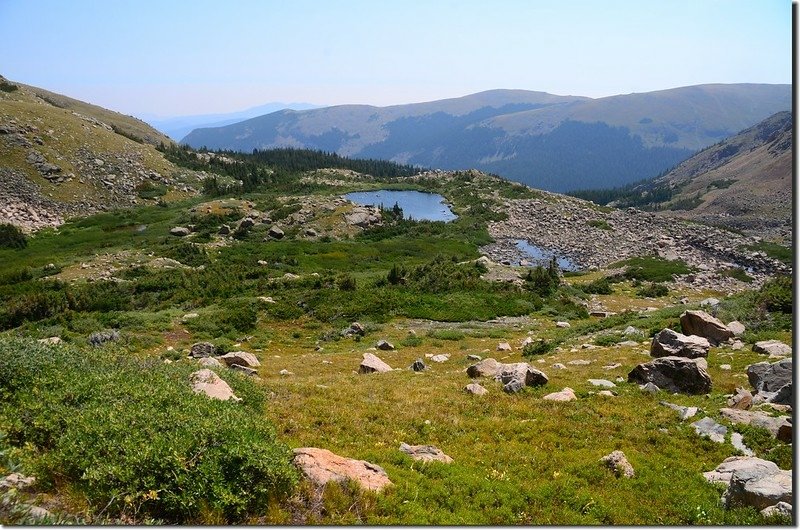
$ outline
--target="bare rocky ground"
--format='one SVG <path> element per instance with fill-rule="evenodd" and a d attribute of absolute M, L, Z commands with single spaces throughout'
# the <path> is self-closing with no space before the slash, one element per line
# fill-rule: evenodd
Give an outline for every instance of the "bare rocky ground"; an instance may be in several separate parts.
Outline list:
<path fill-rule="evenodd" d="M 791 269 L 779 261 L 769 258 L 762 252 L 747 251 L 744 247 L 758 243 L 760 239 L 705 225 L 661 217 L 655 214 L 630 208 L 622 210 L 602 208 L 580 199 L 543 192 L 541 198 L 504 200 L 504 208 L 508 215 L 506 220 L 489 224 L 489 232 L 497 241 L 481 249 L 494 261 L 516 264 L 528 257 L 516 247 L 517 240 L 525 240 L 532 244 L 570 259 L 583 269 L 603 269 L 616 262 L 636 256 L 655 255 L 671 260 L 679 259 L 697 269 L 696 273 L 678 278 L 679 282 L 689 288 L 703 289 L 710 287 L 733 291 L 758 285 L 775 273 L 788 273 Z M 754 284 L 747 284 L 720 274 L 731 267 L 743 268 L 755 280 Z"/>

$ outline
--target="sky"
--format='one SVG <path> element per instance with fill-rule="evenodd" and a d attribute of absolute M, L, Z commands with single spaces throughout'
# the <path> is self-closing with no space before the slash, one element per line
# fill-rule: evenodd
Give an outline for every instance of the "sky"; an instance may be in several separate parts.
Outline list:
<path fill-rule="evenodd" d="M 383 106 L 449 98 L 497 88 L 537 90 L 555 94 L 599 97 L 706 83 L 792 83 L 792 1 L 786 0 L 112 0 L 0 0 L 0 75 L 138 117 L 161 117 L 232 112 L 272 102 L 305 102 L 319 105 L 364 104 Z"/>

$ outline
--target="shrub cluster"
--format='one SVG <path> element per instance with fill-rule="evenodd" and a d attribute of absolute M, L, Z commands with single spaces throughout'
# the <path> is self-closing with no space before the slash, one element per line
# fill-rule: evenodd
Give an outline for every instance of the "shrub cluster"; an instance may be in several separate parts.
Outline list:
<path fill-rule="evenodd" d="M 91 510 L 110 516 L 149 517 L 176 524 L 208 520 L 241 521 L 251 515 L 268 513 L 271 503 L 290 492 L 298 480 L 289 449 L 277 440 L 274 430 L 260 415 L 263 397 L 255 386 L 244 377 L 228 372 L 225 377 L 243 403 L 222 402 L 191 392 L 188 376 L 195 366 L 165 365 L 158 360 L 140 360 L 94 351 L 81 351 L 68 346 L 47 347 L 31 341 L 0 338 L 0 424 L 11 446 L 23 449 L 26 459 L 23 463 L 38 476 L 41 487 L 47 489 L 66 484 L 84 496 Z"/>

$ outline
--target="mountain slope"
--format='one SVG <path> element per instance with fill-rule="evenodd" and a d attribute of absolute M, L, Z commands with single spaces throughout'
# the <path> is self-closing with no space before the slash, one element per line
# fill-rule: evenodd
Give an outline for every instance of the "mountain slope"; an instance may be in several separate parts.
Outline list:
<path fill-rule="evenodd" d="M 140 120 L 41 89 L 11 82 L 0 78 L 0 215 L 0 222 L 9 222 L 31 229 L 58 225 L 67 217 L 164 198 L 186 196 L 199 181 L 195 173 L 178 167 L 168 161 L 153 145 L 173 142 Z"/>
<path fill-rule="evenodd" d="M 351 105 L 296 112 L 282 111 L 220 128 L 197 129 L 183 139 L 190 146 L 248 151 L 275 147 L 305 147 L 333 151 L 343 155 L 388 159 L 398 162 L 445 169 L 480 168 L 532 186 L 555 191 L 618 186 L 657 175 L 690 156 L 698 150 L 782 110 L 791 109 L 791 87 L 787 85 L 738 85 L 706 85 L 596 99 L 514 90 L 495 90 L 453 99 L 418 104 L 381 107 Z"/>
<path fill-rule="evenodd" d="M 664 176 L 655 180 L 651 186 L 666 185 L 677 191 L 669 201 L 660 206 L 669 209 L 669 214 L 746 231 L 780 241 L 791 241 L 792 219 L 792 150 L 793 146 L 792 115 L 788 112 L 780 112 L 730 138 L 706 149 L 684 162 Z"/>

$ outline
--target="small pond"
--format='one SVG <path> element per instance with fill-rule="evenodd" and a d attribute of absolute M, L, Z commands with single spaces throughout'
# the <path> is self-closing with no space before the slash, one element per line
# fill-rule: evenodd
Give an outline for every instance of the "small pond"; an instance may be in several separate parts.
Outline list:
<path fill-rule="evenodd" d="M 516 240 L 516 247 L 526 256 L 537 265 L 541 265 L 546 266 L 554 255 L 554 253 L 537 246 L 532 245 L 525 240 Z M 556 255 L 556 262 L 561 270 L 568 271 L 577 271 L 581 268 L 577 264 L 568 258 Z"/>
<path fill-rule="evenodd" d="M 413 191 L 379 190 L 366 192 L 354 192 L 343 195 L 346 199 L 358 204 L 366 206 L 382 206 L 390 210 L 396 203 L 403 210 L 404 218 L 417 220 L 440 221 L 448 222 L 457 218 L 446 203 L 444 197 L 438 194 Z"/>

